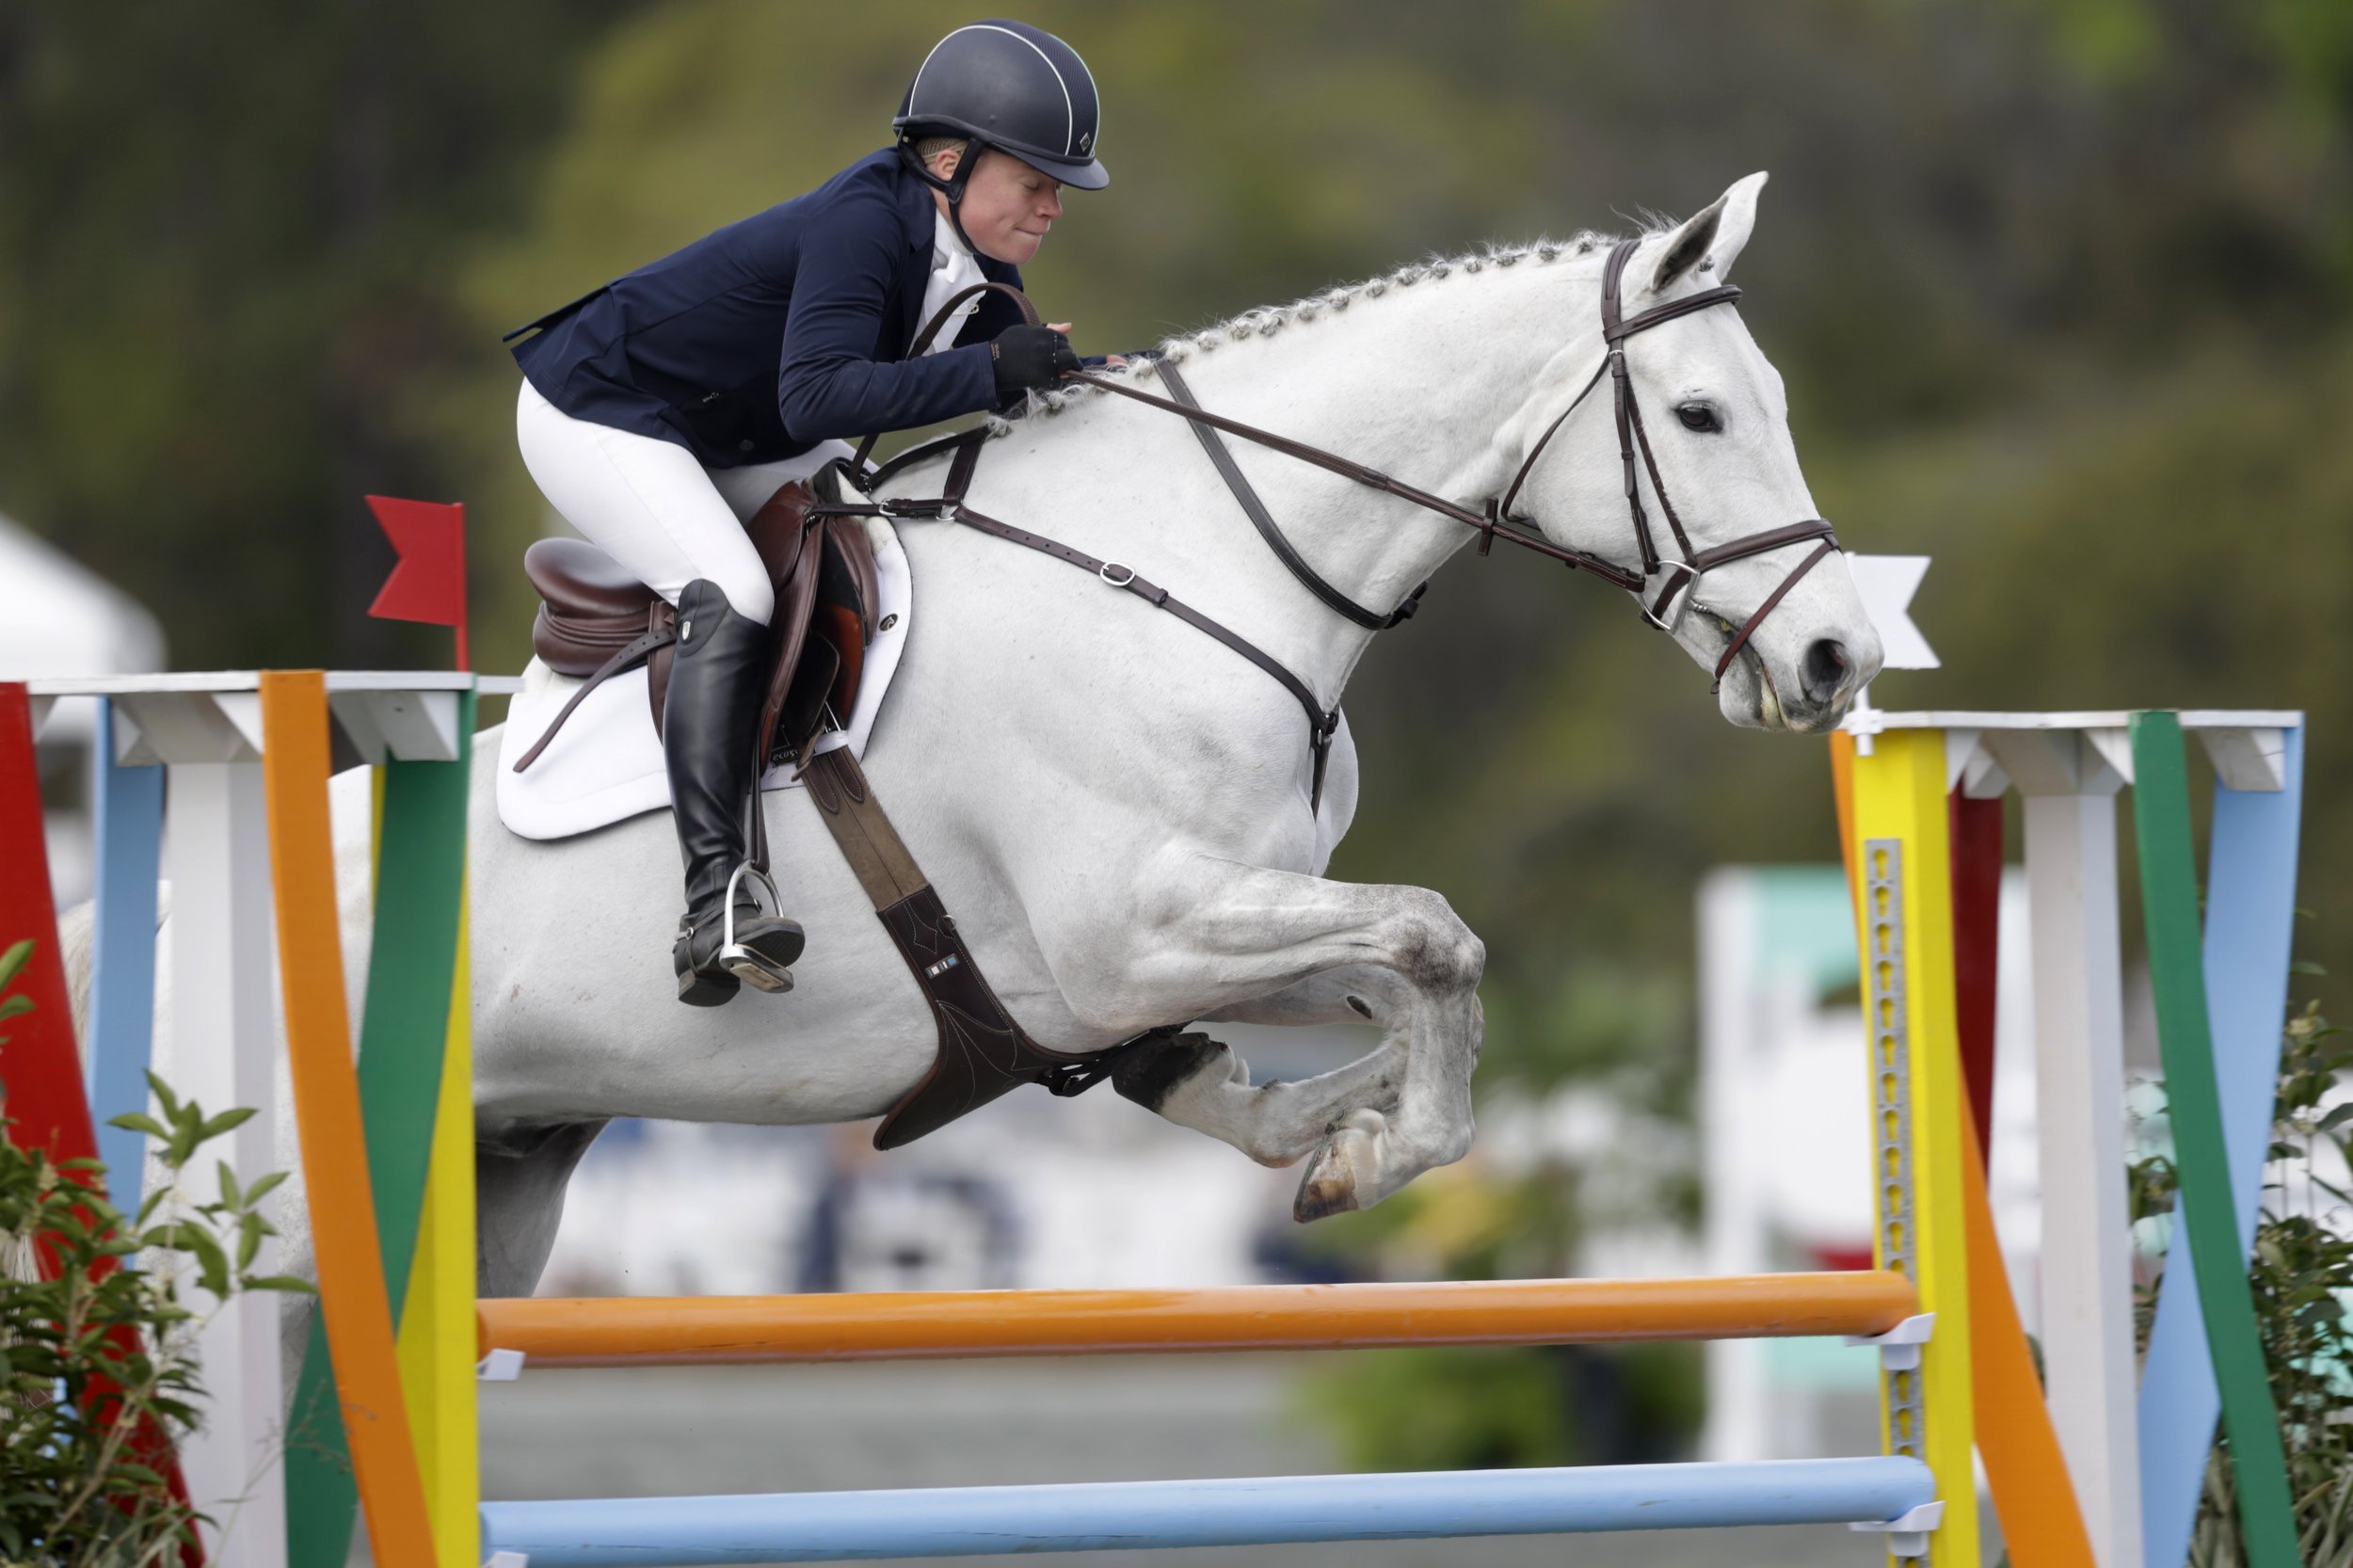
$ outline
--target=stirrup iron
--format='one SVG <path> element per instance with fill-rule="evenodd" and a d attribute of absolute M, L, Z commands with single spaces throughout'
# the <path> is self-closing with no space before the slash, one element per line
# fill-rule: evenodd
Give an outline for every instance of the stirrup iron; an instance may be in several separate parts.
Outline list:
<path fill-rule="evenodd" d="M 721 968 L 759 990 L 772 994 L 790 991 L 794 984 L 791 970 L 755 949 L 737 942 L 735 929 L 736 891 L 747 872 L 767 891 L 767 911 L 782 918 L 780 894 L 772 878 L 748 859 L 741 863 L 728 881 L 722 902 L 723 919 L 721 942 L 713 961 Z"/>

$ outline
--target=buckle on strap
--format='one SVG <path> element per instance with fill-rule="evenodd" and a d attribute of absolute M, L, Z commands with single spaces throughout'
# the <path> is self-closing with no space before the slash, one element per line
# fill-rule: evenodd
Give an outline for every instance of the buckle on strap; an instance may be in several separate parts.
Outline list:
<path fill-rule="evenodd" d="M 1035 1080 L 1057 1097 L 1073 1097 L 1112 1077 L 1118 1064 L 1130 1052 L 1145 1045 L 1162 1042 L 1180 1032 L 1183 1025 L 1163 1025 L 1148 1031 L 1086 1057 L 1056 1064 L 1042 1071 Z"/>
<path fill-rule="evenodd" d="M 1638 592 L 1638 604 L 1645 622 L 1673 635 L 1696 598 L 1696 584 L 1713 568 L 1810 540 L 1820 541 L 1815 552 L 1791 571 L 1763 608 L 1769 611 L 1824 554 L 1839 549 L 1833 527 L 1826 520 L 1815 519 L 1782 526 L 1700 552 L 1689 559 L 1658 562 L 1657 574 L 1668 579 L 1654 599 L 1642 603 Z M 1762 609 L 1740 632 L 1717 672 L 1719 682 L 1730 658 L 1764 616 Z"/>
<path fill-rule="evenodd" d="M 1110 1076 L 1113 1066 L 1125 1050 L 1125 1046 L 1112 1046 L 1110 1053 L 1080 1062 L 1066 1062 L 1038 1074 L 1038 1081 L 1048 1094 L 1059 1099 L 1068 1099 L 1086 1093 Z"/>
<path fill-rule="evenodd" d="M 1056 1097 L 1072 1097 L 1084 1093 L 1112 1075 L 1113 1060 L 1122 1048 L 1112 1048 L 1112 1055 L 1053 1066 L 1042 1073 L 1037 1081 Z"/>
<path fill-rule="evenodd" d="M 1656 598 L 1645 603 L 1637 590 L 1637 600 L 1642 616 L 1647 624 L 1671 635 L 1674 633 L 1695 597 L 1695 588 L 1704 573 L 1687 561 L 1668 560 L 1659 563 L 1657 575 L 1664 580 Z"/>

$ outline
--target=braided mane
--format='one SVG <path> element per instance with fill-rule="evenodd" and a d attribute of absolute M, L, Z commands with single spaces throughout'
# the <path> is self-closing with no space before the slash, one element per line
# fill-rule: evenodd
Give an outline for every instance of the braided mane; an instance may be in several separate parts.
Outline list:
<path fill-rule="evenodd" d="M 1270 337 L 1294 324 L 1304 325 L 1398 289 L 1444 279 L 1455 273 L 1476 274 L 1490 267 L 1508 268 L 1527 262 L 1545 266 L 1563 259 L 1586 257 L 1615 243 L 1616 236 L 1583 230 L 1565 241 L 1543 239 L 1516 245 L 1490 245 L 1457 256 L 1428 259 L 1362 281 L 1334 286 L 1288 304 L 1254 308 L 1207 328 L 1163 340 L 1159 346 L 1168 359 L 1179 363 L 1241 340 Z M 1102 395 L 1098 389 L 1081 384 L 1031 395 L 1030 415 L 1051 415 L 1082 401 Z M 1156 373 L 1148 360 L 1097 373 L 1150 380 Z M 992 435 L 1011 433 L 1016 424 L 994 416 L 987 423 Z M 1645 226 L 1644 234 L 1656 232 L 1656 226 Z"/>

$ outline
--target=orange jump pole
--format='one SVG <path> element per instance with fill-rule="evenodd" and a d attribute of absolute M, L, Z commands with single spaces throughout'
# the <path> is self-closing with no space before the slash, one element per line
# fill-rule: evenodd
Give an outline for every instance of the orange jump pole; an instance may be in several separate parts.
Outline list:
<path fill-rule="evenodd" d="M 521 1352 L 528 1364 L 565 1367 L 977 1358 L 1016 1355 L 1576 1343 L 1881 1334 L 1920 1310 L 1912 1281 L 1891 1272 L 1856 1272 L 1643 1280 L 1562 1280 L 1248 1287 L 1181 1290 L 1044 1290 L 738 1297 L 484 1300 L 476 1305 L 480 1352 Z"/>

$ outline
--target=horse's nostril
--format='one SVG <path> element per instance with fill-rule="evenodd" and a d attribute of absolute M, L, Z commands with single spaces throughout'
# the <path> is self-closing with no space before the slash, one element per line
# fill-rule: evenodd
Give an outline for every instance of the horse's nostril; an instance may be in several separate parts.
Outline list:
<path fill-rule="evenodd" d="M 1827 706 L 1838 697 L 1853 666 L 1844 644 L 1834 640 L 1823 639 L 1815 642 L 1807 648 L 1802 666 L 1802 683 L 1805 696 L 1817 705 Z"/>

